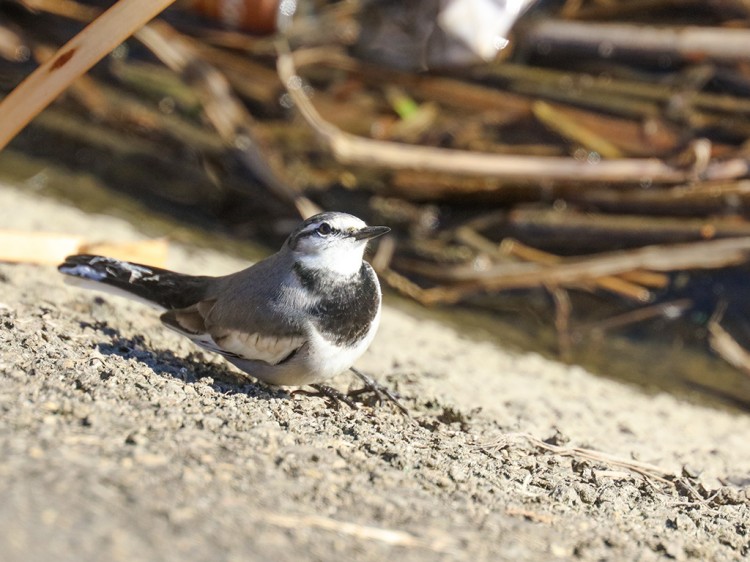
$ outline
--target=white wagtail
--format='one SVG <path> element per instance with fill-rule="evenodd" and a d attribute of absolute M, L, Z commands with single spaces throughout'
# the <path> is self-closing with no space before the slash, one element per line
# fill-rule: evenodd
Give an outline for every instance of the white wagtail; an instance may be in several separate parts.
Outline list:
<path fill-rule="evenodd" d="M 277 253 L 239 272 L 221 277 L 193 276 L 101 256 L 77 255 L 69 257 L 58 268 L 72 284 L 106 291 L 142 301 L 164 311 L 160 317 L 166 326 L 189 338 L 200 347 L 219 353 L 243 371 L 260 380 L 273 385 L 311 385 L 330 396 L 332 390 L 319 384 L 351 368 L 371 388 L 380 392 L 383 388 L 351 366 L 371 344 L 379 324 L 381 308 L 381 292 L 376 273 L 362 258 L 368 241 L 390 231 L 386 226 L 369 226 L 353 215 L 328 211 L 307 219 L 290 235 Z"/>

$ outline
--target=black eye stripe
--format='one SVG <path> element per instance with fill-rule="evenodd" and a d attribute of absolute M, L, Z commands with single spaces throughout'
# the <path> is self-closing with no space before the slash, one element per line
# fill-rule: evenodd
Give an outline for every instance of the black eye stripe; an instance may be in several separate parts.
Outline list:
<path fill-rule="evenodd" d="M 292 247 L 296 247 L 297 243 L 300 239 L 312 236 L 318 233 L 318 229 L 320 225 L 317 226 L 317 227 L 300 232 L 295 238 L 294 243 Z M 331 226 L 331 231 L 329 235 L 339 235 L 343 232 L 339 229 Z"/>

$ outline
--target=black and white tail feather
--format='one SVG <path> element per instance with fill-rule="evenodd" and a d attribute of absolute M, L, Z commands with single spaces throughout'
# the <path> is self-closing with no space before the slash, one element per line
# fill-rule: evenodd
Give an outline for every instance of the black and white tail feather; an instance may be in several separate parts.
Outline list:
<path fill-rule="evenodd" d="M 66 282 L 75 286 L 97 290 L 139 301 L 158 310 L 169 310 L 187 307 L 203 299 L 210 278 L 183 274 L 159 268 L 124 261 L 109 257 L 90 255 L 74 255 L 66 258 L 65 262 L 58 266 L 58 270 L 66 275 Z"/>

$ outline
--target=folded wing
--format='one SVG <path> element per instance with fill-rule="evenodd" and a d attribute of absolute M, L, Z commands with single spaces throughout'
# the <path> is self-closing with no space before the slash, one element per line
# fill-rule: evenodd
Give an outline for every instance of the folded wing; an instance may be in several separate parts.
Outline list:
<path fill-rule="evenodd" d="M 306 341 L 302 334 L 261 335 L 257 332 L 249 333 L 241 330 L 207 326 L 206 319 L 213 304 L 211 301 L 204 301 L 185 309 L 167 311 L 161 315 L 162 322 L 168 327 L 187 337 L 202 348 L 233 358 L 263 362 L 270 365 L 277 365 L 292 357 Z"/>

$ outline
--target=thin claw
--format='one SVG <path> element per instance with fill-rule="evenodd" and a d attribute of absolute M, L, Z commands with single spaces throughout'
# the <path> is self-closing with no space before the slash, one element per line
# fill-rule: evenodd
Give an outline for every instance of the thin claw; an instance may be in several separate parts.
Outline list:
<path fill-rule="evenodd" d="M 324 385 L 315 384 L 309 385 L 318 392 L 313 392 L 302 389 L 298 389 L 292 392 L 291 395 L 302 394 L 307 396 L 320 397 L 326 399 L 327 404 L 337 410 L 340 408 L 340 404 L 344 403 L 352 409 L 357 410 L 358 406 L 350 397 L 334 388 Z"/>
<path fill-rule="evenodd" d="M 355 390 L 348 393 L 349 396 L 357 396 L 366 392 L 371 392 L 375 393 L 381 403 L 387 400 L 394 404 L 403 415 L 410 417 L 408 410 L 399 402 L 396 394 L 383 385 L 374 380 L 372 377 L 353 367 L 349 369 L 365 384 L 364 388 Z"/>

